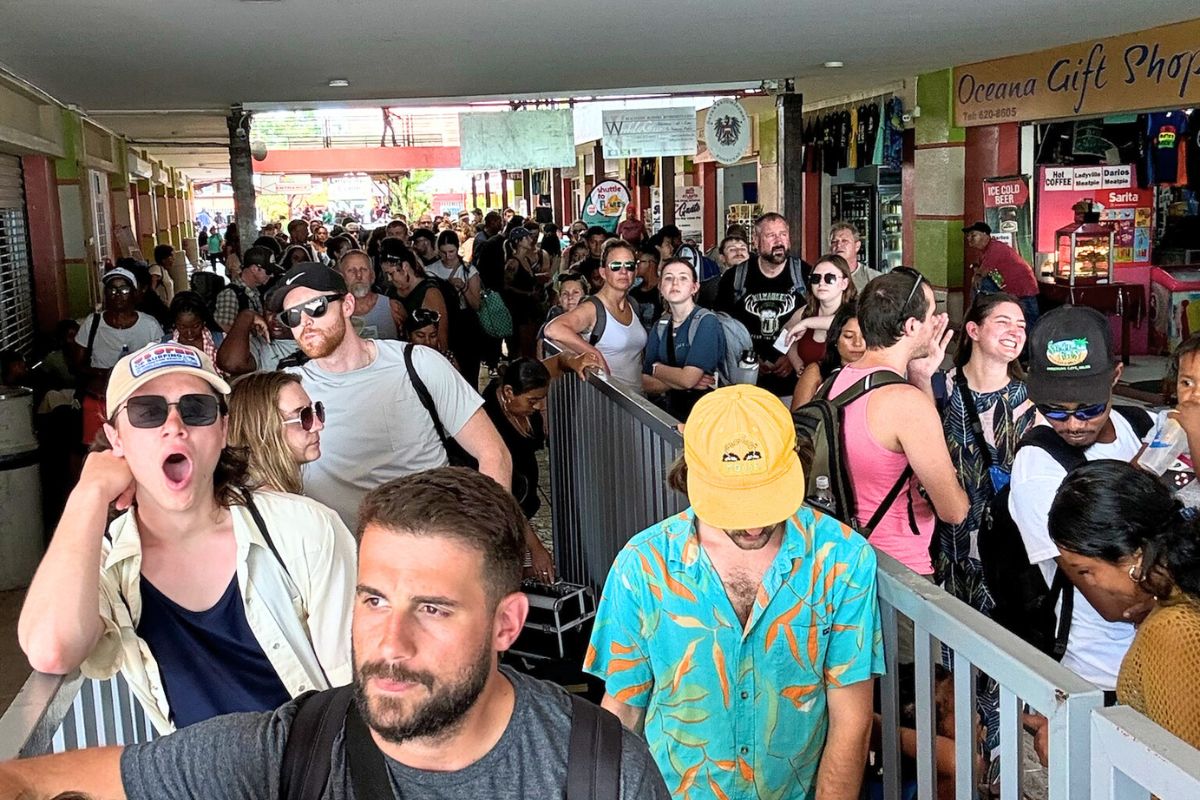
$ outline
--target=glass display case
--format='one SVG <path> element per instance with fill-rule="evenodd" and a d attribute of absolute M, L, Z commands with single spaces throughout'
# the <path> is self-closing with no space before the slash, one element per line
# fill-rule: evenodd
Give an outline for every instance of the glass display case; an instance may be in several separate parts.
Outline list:
<path fill-rule="evenodd" d="M 1057 259 L 1054 275 L 1055 282 L 1069 286 L 1112 283 L 1113 277 L 1114 249 L 1114 232 L 1111 225 L 1097 221 L 1094 214 L 1089 214 L 1086 221 L 1073 223 L 1055 232 Z"/>

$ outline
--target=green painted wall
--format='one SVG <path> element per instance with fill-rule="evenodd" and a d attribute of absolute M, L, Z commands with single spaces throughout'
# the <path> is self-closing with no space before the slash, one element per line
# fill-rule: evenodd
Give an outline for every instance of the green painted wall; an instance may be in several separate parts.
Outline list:
<path fill-rule="evenodd" d="M 79 162 L 82 154 L 82 125 L 81 118 L 74 112 L 64 109 L 62 112 L 65 156 L 55 160 L 56 176 L 59 180 L 78 180 L 81 174 Z"/>
<path fill-rule="evenodd" d="M 920 116 L 916 118 L 915 141 L 918 146 L 922 145 L 949 142 L 964 142 L 966 138 L 965 129 L 953 126 L 953 110 L 952 106 L 953 80 L 952 70 L 948 69 L 919 76 L 917 82 L 917 104 L 920 109 Z"/>
<path fill-rule="evenodd" d="M 67 281 L 67 298 L 69 314 L 72 318 L 81 318 L 94 310 L 90 297 L 90 284 L 88 268 L 85 264 L 74 263 L 65 265 L 65 269 Z"/>
<path fill-rule="evenodd" d="M 963 236 L 960 222 L 939 220 L 916 220 L 914 224 L 915 248 L 917 252 L 917 263 L 922 273 L 935 285 L 945 287 L 962 286 L 964 270 L 963 257 Z"/>

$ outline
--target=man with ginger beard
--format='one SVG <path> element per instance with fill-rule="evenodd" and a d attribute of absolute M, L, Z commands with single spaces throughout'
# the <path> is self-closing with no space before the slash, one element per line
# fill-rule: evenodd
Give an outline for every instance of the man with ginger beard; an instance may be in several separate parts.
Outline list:
<path fill-rule="evenodd" d="M 394 341 L 362 339 L 350 322 L 354 310 L 343 275 L 313 262 L 292 267 L 267 297 L 267 307 L 277 313 L 310 360 L 302 366 L 288 369 L 301 377 L 305 391 L 328 410 L 322 436 L 322 458 L 305 466 L 305 493 L 335 509 L 349 527 L 354 524 L 359 504 L 369 491 L 396 478 L 449 464 L 447 450 L 431 415 L 422 403 L 413 373 L 425 387 L 445 435 L 451 437 L 479 463 L 478 470 L 508 489 L 511 484 L 511 455 L 483 407 L 483 400 L 448 360 L 435 350 Z M 526 536 L 536 570 L 553 571 L 551 558 L 530 527 Z M 364 413 L 383 423 L 367 430 L 361 425 Z"/>
<path fill-rule="evenodd" d="M 354 299 L 354 313 L 351 319 L 355 329 L 362 339 L 399 339 L 406 316 L 405 308 L 398 300 L 389 298 L 372 290 L 374 272 L 370 257 L 365 251 L 354 249 L 344 253 L 337 263 L 337 270 L 345 280 L 349 293 Z"/>

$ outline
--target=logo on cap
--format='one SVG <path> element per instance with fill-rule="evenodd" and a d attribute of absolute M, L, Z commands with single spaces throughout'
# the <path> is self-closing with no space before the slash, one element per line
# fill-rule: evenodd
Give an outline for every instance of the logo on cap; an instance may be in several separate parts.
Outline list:
<path fill-rule="evenodd" d="M 130 360 L 130 369 L 133 377 L 137 378 L 149 372 L 168 367 L 188 367 L 198 369 L 204 369 L 197 352 L 189 348 L 169 345 L 164 345 L 138 354 Z"/>
<path fill-rule="evenodd" d="M 1046 357 L 1050 364 L 1060 368 L 1072 368 L 1082 364 L 1088 357 L 1088 342 L 1086 338 L 1079 338 L 1059 341 L 1049 341 L 1046 350 Z"/>
<path fill-rule="evenodd" d="M 767 470 L 767 466 L 763 458 L 761 444 L 743 436 L 739 436 L 722 447 L 721 465 L 719 470 L 722 475 L 728 477 L 744 475 L 764 474 Z"/>

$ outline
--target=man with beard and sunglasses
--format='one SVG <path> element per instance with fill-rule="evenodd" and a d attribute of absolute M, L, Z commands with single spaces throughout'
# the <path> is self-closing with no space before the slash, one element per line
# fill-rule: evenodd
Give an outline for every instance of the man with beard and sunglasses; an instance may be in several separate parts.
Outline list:
<path fill-rule="evenodd" d="M 364 250 L 352 249 L 342 254 L 337 263 L 336 268 L 346 282 L 349 294 L 353 296 L 354 314 L 351 319 L 355 329 L 362 339 L 399 339 L 404 325 L 406 314 L 403 306 L 399 301 L 373 291 L 375 275 L 370 256 Z"/>
<path fill-rule="evenodd" d="M 179 343 L 152 344 L 121 359 L 113 368 L 107 388 L 104 439 L 89 457 L 26 596 L 17 637 L 34 670 L 55 674 L 81 673 L 102 680 L 121 672 L 159 736 L 224 713 L 268 710 L 309 690 L 344 685 L 351 679 L 350 641 L 346 634 L 353 608 L 355 542 L 332 510 L 301 496 L 250 490 L 244 454 L 227 446 L 226 384 L 203 352 Z M 111 504 L 121 513 L 107 524 Z"/>
<path fill-rule="evenodd" d="M 602 706 L 614 712 L 630 730 L 643 731 L 657 764 L 677 798 L 692 790 L 706 797 L 858 798 L 872 722 L 872 677 L 883 672 L 882 636 L 876 589 L 876 557 L 864 539 L 835 519 L 803 505 L 806 477 L 796 450 L 795 428 L 787 408 L 774 395 L 756 386 L 736 385 L 715 390 L 695 403 L 683 431 L 683 458 L 670 470 L 669 486 L 687 496 L 692 507 L 634 536 L 617 557 L 606 582 L 584 668 L 606 682 Z"/>
<path fill-rule="evenodd" d="M 273 713 L 232 715 L 151 742 L 120 748 L 88 749 L 0 765 L 0 797 L 83 788 L 100 797 L 266 800 L 302 796 L 338 800 L 387 796 L 435 800 L 517 800 L 565 797 L 569 779 L 619 780 L 612 796 L 625 800 L 667 800 L 669 795 L 643 740 L 621 729 L 615 719 L 551 684 L 531 678 L 497 663 L 522 630 L 530 603 L 520 590 L 524 519 L 514 499 L 495 482 L 462 468 L 445 468 L 393 481 L 368 494 L 359 514 L 359 569 L 352 627 L 354 686 L 285 703 Z M 579 749 L 571 745 L 577 717 L 582 725 L 598 715 L 607 733 L 599 741 L 611 748 Z"/>

